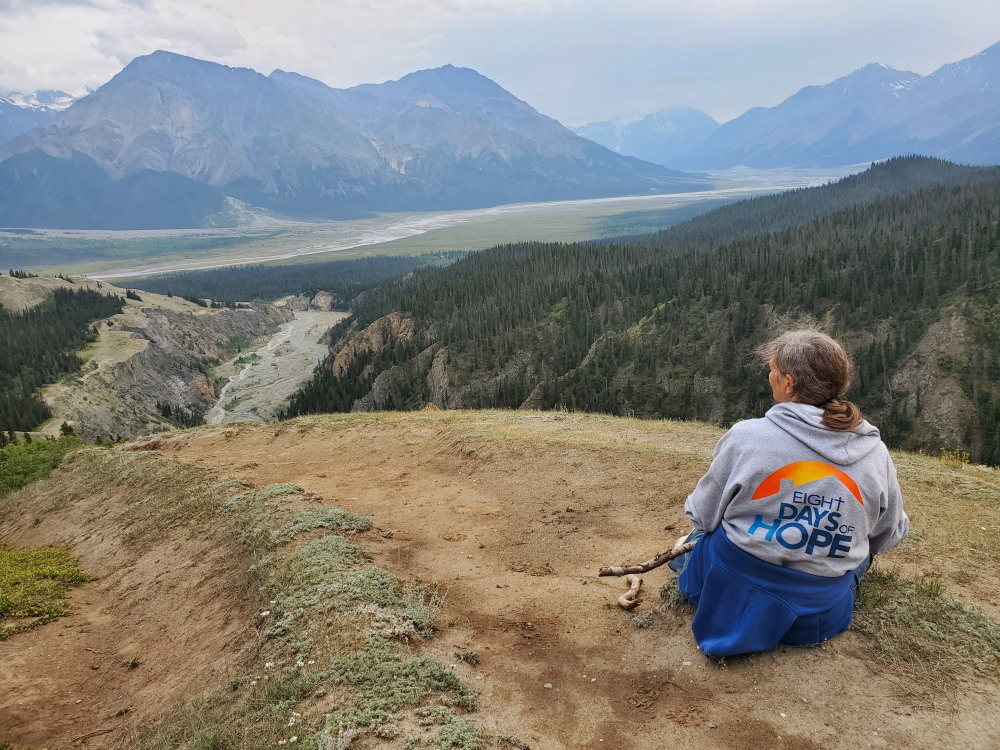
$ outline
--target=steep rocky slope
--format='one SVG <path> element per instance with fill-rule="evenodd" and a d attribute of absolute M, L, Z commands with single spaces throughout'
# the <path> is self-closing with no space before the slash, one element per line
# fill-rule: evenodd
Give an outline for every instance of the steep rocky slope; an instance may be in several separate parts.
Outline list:
<path fill-rule="evenodd" d="M 64 420 L 70 423 L 81 437 L 90 441 L 139 436 L 171 427 L 160 415 L 162 405 L 170 405 L 172 414 L 183 419 L 200 415 L 215 403 L 216 393 L 210 370 L 212 366 L 235 355 L 237 350 L 233 342 L 247 342 L 273 332 L 291 316 L 287 310 L 268 305 L 256 305 L 240 309 L 207 311 L 192 304 L 190 310 L 178 310 L 137 304 L 126 309 L 120 319 L 111 319 L 102 326 L 102 337 L 108 337 L 107 348 L 98 343 L 97 352 L 86 364 L 81 373 L 47 390 L 45 398 L 55 416 L 50 426 L 57 427 Z M 157 295 L 145 294 L 144 301 Z"/>
<path fill-rule="evenodd" d="M 210 368 L 235 356 L 240 345 L 272 333 L 293 314 L 289 308 L 270 305 L 249 305 L 235 309 L 208 309 L 183 299 L 142 292 L 140 300 L 129 299 L 122 313 L 97 324 L 99 338 L 80 355 L 86 361 L 81 371 L 45 389 L 44 398 L 54 415 L 43 431 L 57 435 L 63 422 L 68 422 L 83 439 L 93 441 L 140 436 L 172 426 L 161 416 L 162 406 L 170 406 L 170 413 L 184 420 L 202 413 L 215 403 L 215 387 Z M 0 303 L 11 309 L 23 309 L 39 303 L 57 286 L 87 287 L 124 297 L 127 290 L 80 277 L 71 282 L 56 278 L 18 279 L 0 275 Z"/>

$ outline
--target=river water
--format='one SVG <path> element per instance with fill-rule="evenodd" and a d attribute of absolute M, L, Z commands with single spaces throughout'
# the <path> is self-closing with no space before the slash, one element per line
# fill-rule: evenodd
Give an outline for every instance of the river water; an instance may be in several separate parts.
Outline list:
<path fill-rule="evenodd" d="M 263 421 L 284 405 L 291 394 L 310 377 L 315 367 L 329 351 L 327 345 L 320 343 L 320 339 L 328 329 L 349 315 L 343 312 L 306 311 L 295 313 L 295 317 L 284 325 L 263 345 L 251 352 L 244 352 L 230 362 L 216 370 L 217 374 L 230 377 L 223 387 L 216 404 L 205 416 L 206 424 L 218 424 L 237 421 Z"/>

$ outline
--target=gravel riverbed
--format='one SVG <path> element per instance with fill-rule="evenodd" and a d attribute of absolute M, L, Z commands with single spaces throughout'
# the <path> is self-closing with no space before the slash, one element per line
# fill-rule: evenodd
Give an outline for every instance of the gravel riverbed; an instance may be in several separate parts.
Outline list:
<path fill-rule="evenodd" d="M 285 404 L 289 396 L 310 377 L 315 367 L 328 352 L 328 346 L 319 342 L 326 331 L 349 314 L 342 312 L 313 311 L 300 311 L 263 345 L 250 352 L 244 352 L 216 372 L 230 378 L 220 393 L 217 403 L 205 416 L 205 423 L 212 424 L 239 421 L 262 421 L 270 417 Z"/>

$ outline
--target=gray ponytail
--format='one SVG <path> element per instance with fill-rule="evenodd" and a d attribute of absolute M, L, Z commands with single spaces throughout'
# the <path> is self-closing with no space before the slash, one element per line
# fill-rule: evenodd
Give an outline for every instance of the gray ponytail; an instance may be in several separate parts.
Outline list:
<path fill-rule="evenodd" d="M 793 397 L 795 401 L 821 407 L 823 411 L 822 424 L 831 430 L 848 431 L 857 426 L 863 419 L 860 409 L 853 403 L 843 398 L 849 386 L 853 367 L 850 358 L 840 344 L 827 335 L 815 330 L 803 329 L 784 333 L 758 348 L 758 353 L 766 363 L 774 359 L 778 370 L 783 374 L 791 374 L 793 379 Z"/>

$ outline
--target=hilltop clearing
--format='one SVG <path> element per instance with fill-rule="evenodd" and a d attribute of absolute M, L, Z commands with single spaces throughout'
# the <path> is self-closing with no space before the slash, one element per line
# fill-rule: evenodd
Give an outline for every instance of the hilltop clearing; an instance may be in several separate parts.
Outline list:
<path fill-rule="evenodd" d="M 162 435 L 121 448 L 80 453 L 49 479 L 18 493 L 0 511 L 0 541 L 11 548 L 67 543 L 85 572 L 101 577 L 70 594 L 77 614 L 0 643 L 0 694 L 20 696 L 17 707 L 0 714 L 1 739 L 33 748 L 60 747 L 93 731 L 113 730 L 78 742 L 81 747 L 123 747 L 140 743 L 131 733 L 190 693 L 215 687 L 224 695 L 243 695 L 256 653 L 280 667 L 276 618 L 289 618 L 290 599 L 248 587 L 244 564 L 227 542 L 226 523 L 197 504 L 198 476 L 212 476 L 216 487 L 257 488 L 247 495 L 297 491 L 288 508 L 325 503 L 371 519 L 373 529 L 357 523 L 341 533 L 366 551 L 377 568 L 435 589 L 439 608 L 433 639 L 412 638 L 395 646 L 413 658 L 431 658 L 480 695 L 474 713 L 453 683 L 423 709 L 404 709 L 353 737 L 350 748 L 478 747 L 687 749 L 949 748 L 974 750 L 999 746 L 998 625 L 950 603 L 949 597 L 1000 618 L 1000 549 L 995 518 L 1000 482 L 998 470 L 909 454 L 895 456 L 914 532 L 906 543 L 881 561 L 857 629 L 814 649 L 786 648 L 716 664 L 696 651 L 687 606 L 671 607 L 658 593 L 672 576 L 665 567 L 646 574 L 641 607 L 626 613 L 614 604 L 625 582 L 595 575 L 603 565 L 646 560 L 688 529 L 682 501 L 707 466 L 721 430 L 707 425 L 553 413 L 443 411 L 317 416 L 276 424 L 231 424 Z M 344 688 L 320 656 L 347 636 L 331 627 L 327 593 L 296 631 L 301 689 L 280 706 L 299 742 L 310 748 L 327 715 L 349 724 Z M 436 744 L 415 719 L 436 712 L 459 713 L 481 729 L 481 744 Z M 288 525 L 261 511 L 249 526 L 286 541 Z M 319 529 L 286 543 L 299 554 Z M 124 555 L 122 536 L 141 540 Z M 285 734 L 255 744 L 269 747 Z"/>

